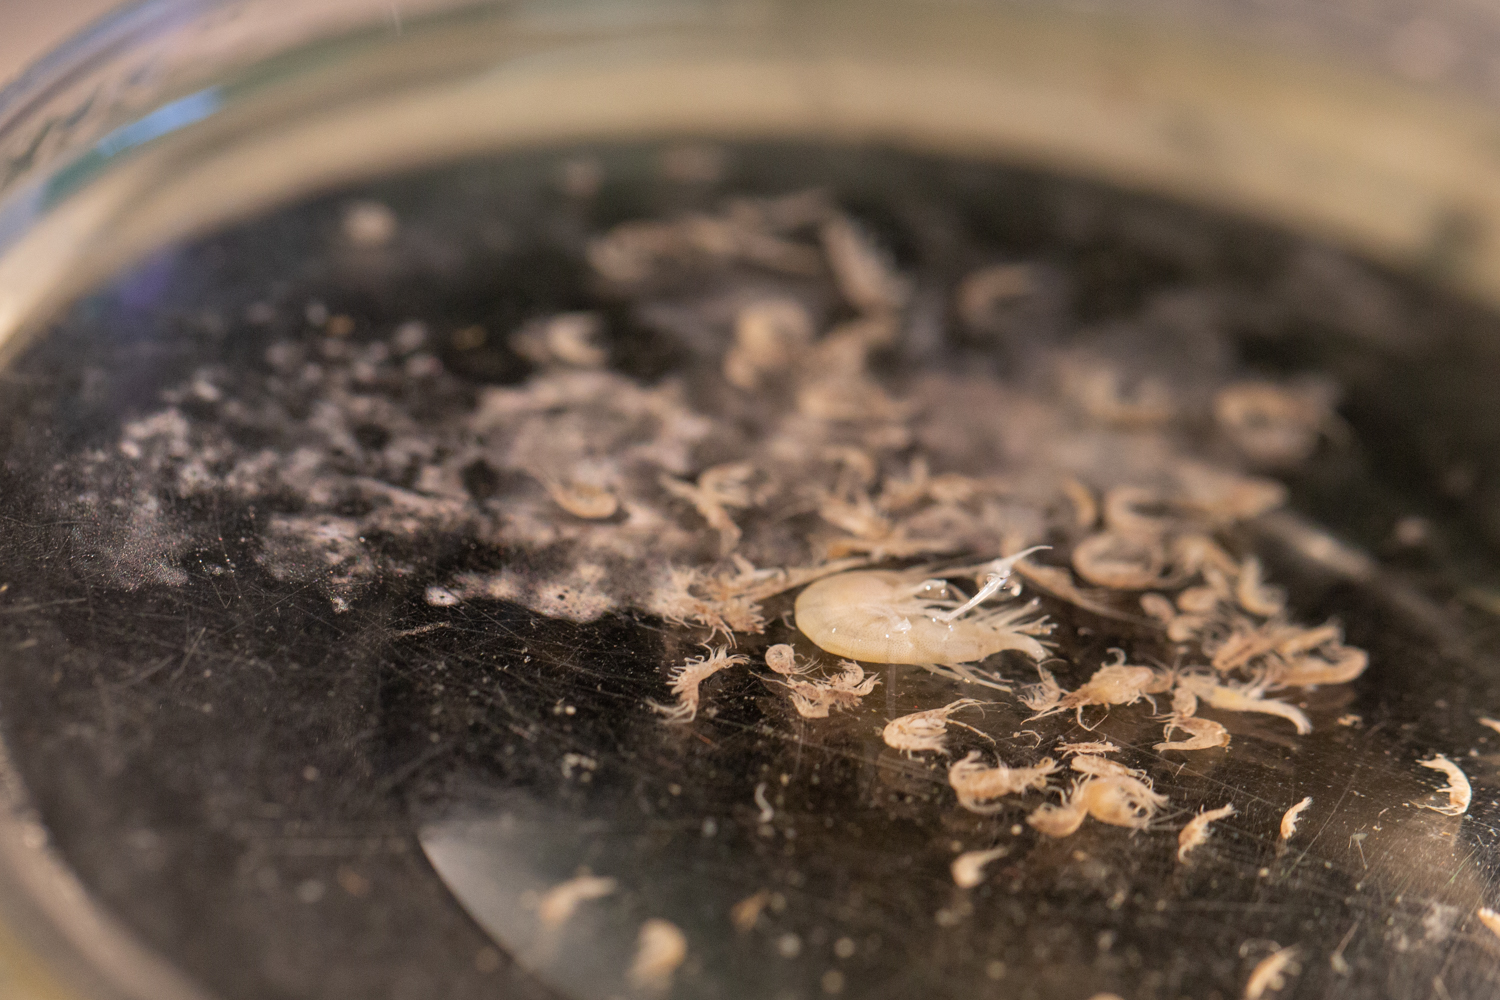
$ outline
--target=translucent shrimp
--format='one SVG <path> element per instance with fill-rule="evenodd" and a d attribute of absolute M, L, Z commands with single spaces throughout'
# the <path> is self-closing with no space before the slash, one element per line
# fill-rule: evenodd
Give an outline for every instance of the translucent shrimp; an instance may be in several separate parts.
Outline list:
<path fill-rule="evenodd" d="M 1104 777 L 1086 777 L 1076 783 L 1061 804 L 1045 804 L 1027 816 L 1027 823 L 1048 836 L 1064 837 L 1073 834 L 1088 816 L 1109 824 L 1134 829 L 1144 829 L 1160 807 L 1168 801 L 1166 796 L 1155 792 L 1147 780 L 1124 774 Z"/>
<path fill-rule="evenodd" d="M 950 719 L 951 714 L 967 707 L 980 706 L 982 702 L 969 698 L 957 700 L 943 707 L 909 714 L 890 721 L 883 729 L 883 741 L 894 749 L 910 753 L 920 751 L 945 752 L 945 739 L 946 729 L 949 724 L 962 726 L 984 736 L 981 731 L 965 724 Z"/>
<path fill-rule="evenodd" d="M 868 662 L 916 664 L 964 681 L 1008 691 L 1008 686 L 975 673 L 966 666 L 1006 650 L 1015 650 L 1039 662 L 1048 655 L 1046 647 L 1035 637 L 1051 632 L 1044 619 L 1034 615 L 1035 604 L 980 610 L 979 605 L 1007 586 L 1015 563 L 1035 549 L 982 566 L 990 573 L 976 597 L 966 600 L 949 584 L 908 571 L 857 571 L 830 576 L 807 587 L 796 600 L 795 617 L 798 628 L 817 645 L 835 655 Z"/>
<path fill-rule="evenodd" d="M 1296 946 L 1279 949 L 1257 964 L 1247 981 L 1244 993 L 1245 1000 L 1261 1000 L 1267 991 L 1278 992 L 1286 986 L 1285 978 L 1296 961 L 1299 952 Z"/>
<path fill-rule="evenodd" d="M 582 902 L 600 899 L 613 893 L 617 887 L 616 879 L 581 874 L 576 877 L 554 886 L 541 896 L 537 907 L 539 920 L 546 928 L 556 929 L 567 923 Z"/>
<path fill-rule="evenodd" d="M 789 690 L 792 704 L 803 718 L 827 718 L 832 708 L 853 708 L 881 682 L 878 677 L 867 677 L 862 667 L 853 661 L 840 661 L 841 672 L 824 679 L 791 677 L 783 683 Z"/>
<path fill-rule="evenodd" d="M 1236 814 L 1236 807 L 1231 803 L 1216 809 L 1201 811 L 1188 822 L 1179 835 L 1178 861 L 1183 862 L 1194 849 L 1208 840 L 1210 823 Z"/>
<path fill-rule="evenodd" d="M 1446 793 L 1449 800 L 1447 805 L 1437 806 L 1428 804 L 1423 807 L 1450 816 L 1459 816 L 1467 812 L 1472 799 L 1472 792 L 1470 783 L 1460 768 L 1444 755 L 1437 754 L 1431 759 L 1419 761 L 1420 766 L 1442 772 L 1448 777 L 1448 783 L 1438 791 Z"/>
<path fill-rule="evenodd" d="M 1291 807 L 1284 814 L 1280 823 L 1280 836 L 1282 841 L 1289 841 L 1294 836 L 1300 821 L 1301 813 L 1311 805 L 1313 800 L 1311 796 L 1307 796 Z"/>
<path fill-rule="evenodd" d="M 1117 661 L 1100 667 L 1083 686 L 1062 696 L 1055 706 L 1039 712 L 1033 718 L 1054 714 L 1071 709 L 1075 710 L 1079 725 L 1086 729 L 1092 729 L 1082 723 L 1082 709 L 1091 705 L 1107 706 L 1132 704 L 1141 700 L 1151 700 L 1150 694 L 1164 690 L 1168 682 L 1150 668 L 1126 665 L 1124 652 L 1116 649 Z"/>
<path fill-rule="evenodd" d="M 1178 680 L 1180 686 L 1190 691 L 1213 708 L 1230 711 L 1253 712 L 1276 715 L 1293 723 L 1299 736 L 1312 732 L 1311 722 L 1299 708 L 1288 703 L 1261 697 L 1259 691 L 1253 688 L 1241 688 L 1218 684 L 1211 678 L 1200 675 L 1185 675 Z"/>
<path fill-rule="evenodd" d="M 742 654 L 729 654 L 727 645 L 715 648 L 706 646 L 710 655 L 690 658 L 672 671 L 672 692 L 676 697 L 676 705 L 668 706 L 650 701 L 652 708 L 665 716 L 669 722 L 688 722 L 695 718 L 700 702 L 699 688 L 703 681 L 725 669 L 746 664 L 750 658 Z"/>
<path fill-rule="evenodd" d="M 635 956 L 626 977 L 638 993 L 660 996 L 670 991 L 674 974 L 687 957 L 688 943 L 685 934 L 674 924 L 661 918 L 650 918 L 642 924 L 639 931 Z"/>
<path fill-rule="evenodd" d="M 1229 746 L 1231 736 L 1223 725 L 1212 720 L 1196 718 L 1198 698 L 1190 689 L 1179 687 L 1173 693 L 1173 710 L 1166 723 L 1163 734 L 1164 742 L 1154 745 L 1157 751 L 1174 750 L 1191 751 Z M 1172 735 L 1177 729 L 1189 734 L 1189 739 L 1173 741 Z"/>
<path fill-rule="evenodd" d="M 982 815 L 993 814 L 1006 808 L 999 800 L 1005 796 L 1033 789 L 1046 789 L 1048 776 L 1058 770 L 1056 762 L 1046 757 L 1034 766 L 1014 768 L 1001 764 L 992 767 L 982 762 L 980 751 L 971 751 L 964 759 L 951 765 L 948 772 L 949 782 L 963 808 Z"/>
<path fill-rule="evenodd" d="M 983 871 L 986 865 L 995 860 L 1006 856 L 1009 850 L 1005 845 L 988 850 L 964 852 L 952 862 L 950 868 L 954 883 L 961 888 L 972 888 L 982 883 L 984 879 Z"/>
<path fill-rule="evenodd" d="M 1226 747 L 1230 744 L 1230 736 L 1226 728 L 1216 721 L 1194 717 L 1180 717 L 1174 716 L 1168 720 L 1164 729 L 1164 742 L 1155 744 L 1154 749 L 1161 751 L 1172 750 L 1189 751 Z M 1178 729 L 1190 735 L 1187 740 L 1172 740 L 1171 735 Z"/>

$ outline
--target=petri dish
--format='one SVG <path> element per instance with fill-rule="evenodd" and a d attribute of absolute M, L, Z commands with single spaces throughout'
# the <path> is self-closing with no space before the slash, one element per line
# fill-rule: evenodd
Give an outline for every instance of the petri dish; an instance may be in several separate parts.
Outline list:
<path fill-rule="evenodd" d="M 933 4 L 177 4 L 130 7 L 35 68 L 0 99 L 0 332 L 6 365 L 0 700 L 10 812 L 2 830 L 7 971 L 21 996 L 281 997 L 548 996 L 1490 996 L 1499 972 L 1494 910 L 1495 665 L 1493 113 L 1431 37 L 1400 28 L 1395 73 L 1328 10 L 1306 16 L 1317 57 L 1206 7 L 1182 27 L 1117 9 Z"/>

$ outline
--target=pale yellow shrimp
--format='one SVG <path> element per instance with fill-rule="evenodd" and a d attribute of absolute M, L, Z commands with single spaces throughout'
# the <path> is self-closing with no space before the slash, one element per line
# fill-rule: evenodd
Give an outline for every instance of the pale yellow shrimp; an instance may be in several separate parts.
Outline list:
<path fill-rule="evenodd" d="M 1294 836 L 1300 821 L 1301 813 L 1311 805 L 1313 800 L 1311 796 L 1307 796 L 1285 811 L 1280 823 L 1280 836 L 1282 841 L 1288 841 Z"/>
<path fill-rule="evenodd" d="M 1050 758 L 1045 758 L 1034 766 L 1014 768 L 1002 764 L 992 767 L 982 762 L 980 751 L 971 751 L 964 759 L 951 765 L 948 772 L 949 782 L 963 808 L 982 815 L 989 815 L 1000 811 L 1006 806 L 998 800 L 1004 796 L 1032 789 L 1041 790 L 1046 788 L 1047 777 L 1058 770 L 1056 762 Z"/>
<path fill-rule="evenodd" d="M 617 887 L 616 879 L 581 874 L 576 877 L 554 886 L 541 896 L 537 906 L 539 921 L 547 928 L 556 929 L 567 923 L 582 902 L 600 899 L 613 893 Z"/>
<path fill-rule="evenodd" d="M 1267 991 L 1278 992 L 1285 987 L 1285 977 L 1298 956 L 1298 948 L 1294 946 L 1279 949 L 1256 965 L 1247 981 L 1244 996 L 1245 1000 L 1260 1000 Z"/>
<path fill-rule="evenodd" d="M 948 716 L 964 708 L 983 704 L 975 699 L 966 698 L 957 700 L 939 708 L 912 713 L 890 721 L 883 729 L 883 740 L 889 747 L 909 753 L 921 751 L 945 752 L 945 734 L 948 724 L 963 726 L 983 735 L 980 731 L 966 724 L 952 721 Z"/>
<path fill-rule="evenodd" d="M 1473 797 L 1470 783 L 1460 768 L 1444 755 L 1437 754 L 1431 759 L 1419 761 L 1420 766 L 1442 772 L 1448 777 L 1448 783 L 1438 791 L 1448 794 L 1448 804 L 1443 806 L 1425 805 L 1424 807 L 1449 816 L 1459 816 L 1467 812 Z"/>
<path fill-rule="evenodd" d="M 798 597 L 794 609 L 797 627 L 818 646 L 835 655 L 868 662 L 914 664 L 964 680 L 1008 691 L 1008 686 L 978 675 L 965 666 L 1006 650 L 1014 650 L 1038 661 L 1048 656 L 1046 647 L 1034 637 L 1051 631 L 1043 619 L 1033 616 L 1035 604 L 981 610 L 978 605 L 1003 588 L 1015 563 L 1034 549 L 987 565 L 990 572 L 986 583 L 974 598 L 961 602 L 957 591 L 944 582 L 919 575 L 920 571 L 858 571 L 827 577 L 808 586 Z"/>
<path fill-rule="evenodd" d="M 854 708 L 881 680 L 877 677 L 867 677 L 859 664 L 851 661 L 841 661 L 839 673 L 825 679 L 805 679 L 793 677 L 782 683 L 790 690 L 792 704 L 803 718 L 827 718 L 832 708 Z"/>
<path fill-rule="evenodd" d="M 796 664 L 794 648 L 787 644 L 776 644 L 769 647 L 764 654 L 766 664 L 773 671 L 784 676 L 789 676 L 805 672 L 806 668 L 798 668 Z"/>
<path fill-rule="evenodd" d="M 1174 716 L 1167 721 L 1163 735 L 1165 741 L 1154 745 L 1154 749 L 1161 751 L 1169 750 L 1190 751 L 1226 747 L 1230 744 L 1230 735 L 1223 725 L 1213 720 L 1191 717 L 1178 717 Z M 1181 730 L 1189 734 L 1190 739 L 1173 741 L 1171 737 L 1175 730 Z"/>
<path fill-rule="evenodd" d="M 745 664 L 750 658 L 742 654 L 728 654 L 728 645 L 715 648 L 706 646 L 710 655 L 690 658 L 672 671 L 672 692 L 676 697 L 676 704 L 668 707 L 650 700 L 652 708 L 664 715 L 670 722 L 687 722 L 695 719 L 700 699 L 699 688 L 703 681 L 724 669 Z"/>
<path fill-rule="evenodd" d="M 1173 693 L 1173 710 L 1166 723 L 1163 734 L 1164 742 L 1156 744 L 1154 748 L 1159 751 L 1172 750 L 1191 751 L 1229 746 L 1230 736 L 1225 726 L 1212 720 L 1196 718 L 1198 697 L 1188 688 L 1179 687 Z M 1181 730 L 1191 735 L 1188 740 L 1171 741 L 1174 730 Z"/>
<path fill-rule="evenodd" d="M 1130 777 L 1144 780 L 1146 772 L 1131 768 L 1115 760 L 1093 754 L 1083 754 L 1073 758 L 1070 763 L 1071 768 L 1080 773 L 1096 777 Z"/>
<path fill-rule="evenodd" d="M 687 957 L 688 943 L 685 934 L 674 924 L 661 918 L 650 918 L 641 925 L 638 935 L 636 953 L 627 974 L 628 981 L 638 992 L 650 995 L 660 995 L 669 992 L 675 973 Z"/>
<path fill-rule="evenodd" d="M 1493 933 L 1498 938 L 1500 938 L 1500 914 L 1494 910 L 1486 907 L 1480 907 L 1475 913 L 1483 925 Z"/>
<path fill-rule="evenodd" d="M 1218 684 L 1208 677 L 1200 675 L 1187 675 L 1180 678 L 1179 684 L 1214 708 L 1228 711 L 1253 712 L 1276 715 L 1293 723 L 1299 736 L 1312 732 L 1311 722 L 1301 710 L 1291 704 L 1261 697 L 1260 692 L 1252 688 L 1240 688 Z"/>
<path fill-rule="evenodd" d="M 1057 750 L 1065 756 L 1082 755 L 1098 755 L 1118 752 L 1120 748 L 1116 745 L 1109 741 L 1089 741 L 1087 742 L 1068 742 L 1058 745 Z"/>
<path fill-rule="evenodd" d="M 972 888 L 982 883 L 984 878 L 983 868 L 991 862 L 1007 855 L 1010 848 L 1001 846 L 989 850 L 964 852 L 951 863 L 950 869 L 955 884 L 961 888 Z"/>
<path fill-rule="evenodd" d="M 1087 682 L 1077 690 L 1064 694 L 1054 707 L 1038 712 L 1034 718 L 1074 709 L 1079 723 L 1082 727 L 1082 708 L 1092 705 L 1107 706 L 1132 704 L 1141 700 L 1150 700 L 1150 694 L 1165 688 L 1161 678 L 1152 668 L 1126 665 L 1123 651 L 1116 650 L 1117 659 L 1115 663 L 1101 666 Z"/>
<path fill-rule="evenodd" d="M 1235 814 L 1237 810 L 1233 804 L 1228 804 L 1217 809 L 1202 811 L 1192 818 L 1180 832 L 1179 837 L 1178 862 L 1186 861 L 1188 854 L 1207 840 L 1211 823 Z"/>
<path fill-rule="evenodd" d="M 1115 775 L 1104 777 L 1086 777 L 1074 785 L 1061 804 L 1047 804 L 1040 807 L 1027 817 L 1027 822 L 1042 833 L 1054 837 L 1068 836 L 1075 832 L 1088 816 L 1109 824 L 1134 829 L 1145 829 L 1158 809 L 1168 801 L 1166 796 L 1154 791 L 1148 780 L 1125 775 Z"/>
<path fill-rule="evenodd" d="M 1039 683 L 1023 687 L 1017 694 L 1018 699 L 1035 713 L 1044 713 L 1054 708 L 1060 700 L 1064 692 L 1052 673 L 1039 663 L 1036 668 L 1040 677 Z"/>

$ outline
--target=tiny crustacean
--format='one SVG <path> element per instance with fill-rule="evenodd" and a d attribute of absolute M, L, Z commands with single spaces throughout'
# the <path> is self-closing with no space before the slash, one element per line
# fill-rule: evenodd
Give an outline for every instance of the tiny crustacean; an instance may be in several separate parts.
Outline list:
<path fill-rule="evenodd" d="M 925 576 L 922 570 L 847 572 L 825 578 L 805 588 L 794 605 L 797 627 L 818 646 L 835 655 L 868 662 L 915 664 L 959 679 L 1005 690 L 1006 686 L 976 673 L 967 667 L 1003 650 L 1014 650 L 1040 662 L 1049 652 L 1037 638 L 1051 632 L 1045 619 L 1034 615 L 1035 603 L 981 610 L 978 606 L 1011 583 L 1013 565 L 1037 549 L 1031 549 L 978 568 L 988 574 L 982 588 L 967 601 L 951 584 Z M 974 571 L 958 570 L 953 576 Z"/>
<path fill-rule="evenodd" d="M 911 713 L 890 721 L 883 729 L 883 740 L 890 747 L 907 753 L 928 751 L 937 752 L 946 752 L 946 730 L 949 725 L 962 726 L 990 740 L 983 732 L 973 727 L 949 718 L 952 714 L 965 708 L 979 706 L 984 704 L 972 698 L 963 698 L 938 708 Z"/>
<path fill-rule="evenodd" d="M 1082 728 L 1090 730 L 1094 728 L 1084 724 L 1082 718 L 1083 707 L 1094 705 L 1101 706 L 1129 705 L 1144 699 L 1155 703 L 1150 695 L 1164 691 L 1170 686 L 1171 678 L 1150 668 L 1127 665 L 1124 651 L 1115 648 L 1116 662 L 1101 666 L 1087 682 L 1075 691 L 1063 694 L 1054 705 L 1038 711 L 1032 718 L 1044 717 L 1071 709 L 1075 710 L 1078 723 Z"/>

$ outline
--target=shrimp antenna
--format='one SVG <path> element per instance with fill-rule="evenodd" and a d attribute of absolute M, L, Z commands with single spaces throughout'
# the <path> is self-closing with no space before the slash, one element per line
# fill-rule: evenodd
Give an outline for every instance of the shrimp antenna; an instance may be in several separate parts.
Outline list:
<path fill-rule="evenodd" d="M 932 615 L 935 620 L 949 622 L 961 616 L 991 597 L 1009 582 L 1015 564 L 1035 552 L 1052 548 L 1046 545 L 1038 545 L 1024 550 L 1014 555 L 996 560 L 989 564 L 990 574 L 983 585 L 974 596 L 957 608 Z"/>

